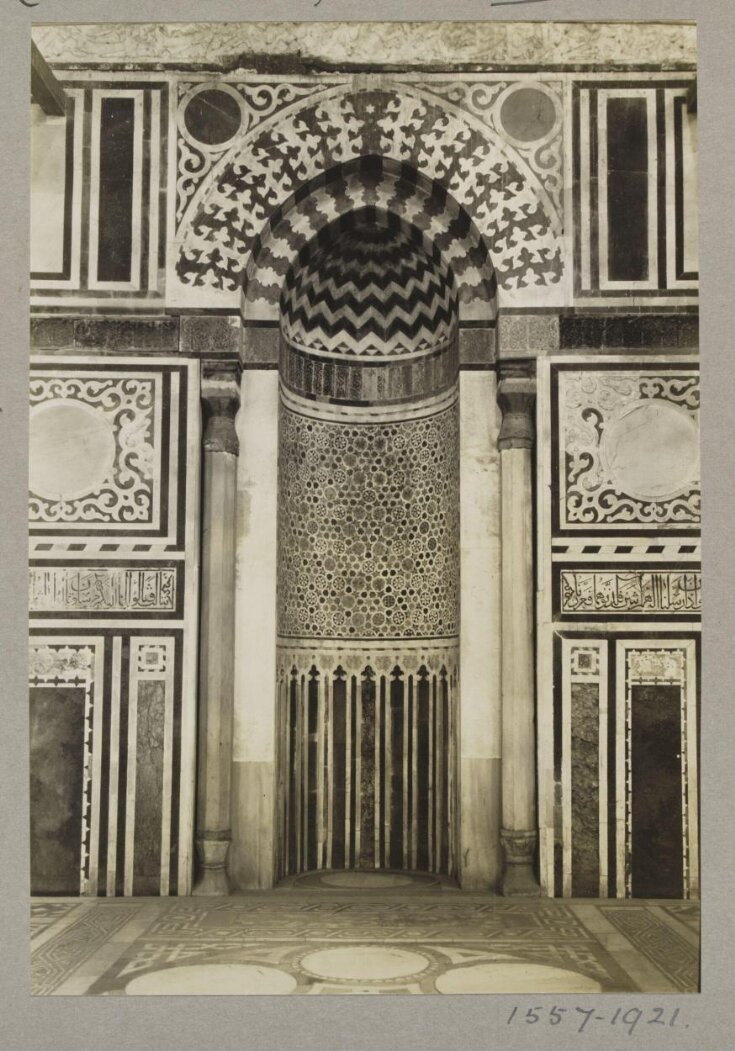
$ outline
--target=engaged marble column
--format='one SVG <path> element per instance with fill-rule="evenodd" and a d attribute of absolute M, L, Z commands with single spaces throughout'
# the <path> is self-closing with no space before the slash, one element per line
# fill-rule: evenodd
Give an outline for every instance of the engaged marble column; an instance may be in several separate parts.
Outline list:
<path fill-rule="evenodd" d="M 225 867 L 231 838 L 231 781 L 234 684 L 235 529 L 236 473 L 239 445 L 234 422 L 240 401 L 240 364 L 232 361 L 203 361 L 201 393 L 204 419 L 202 501 L 202 548 L 197 797 L 197 846 L 201 872 L 193 893 L 203 895 L 221 895 L 230 892 Z"/>
<path fill-rule="evenodd" d="M 503 415 L 498 442 L 501 466 L 502 618 L 501 690 L 502 694 L 502 820 L 501 841 L 504 857 L 502 892 L 508 896 L 536 896 L 541 892 L 533 871 L 537 834 L 535 794 L 536 758 L 534 724 L 534 691 L 535 669 L 534 646 L 533 507 L 532 452 L 534 437 L 533 411 L 535 396 L 535 381 L 528 373 L 519 368 L 502 370 L 498 390 L 498 401 Z"/>

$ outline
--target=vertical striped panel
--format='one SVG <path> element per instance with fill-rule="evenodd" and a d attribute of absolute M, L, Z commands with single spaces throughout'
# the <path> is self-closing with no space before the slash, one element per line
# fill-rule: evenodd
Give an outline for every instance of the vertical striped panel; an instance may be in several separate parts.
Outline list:
<path fill-rule="evenodd" d="M 280 683 L 283 776 L 279 871 L 284 875 L 325 868 L 370 870 L 395 869 L 450 873 L 454 866 L 452 835 L 455 810 L 453 679 L 443 667 L 438 675 L 422 667 L 408 677 L 396 666 L 390 676 L 376 674 L 368 665 L 360 675 L 347 675 L 340 666 L 332 674 L 312 666 L 307 676 L 294 668 L 287 680 Z"/>

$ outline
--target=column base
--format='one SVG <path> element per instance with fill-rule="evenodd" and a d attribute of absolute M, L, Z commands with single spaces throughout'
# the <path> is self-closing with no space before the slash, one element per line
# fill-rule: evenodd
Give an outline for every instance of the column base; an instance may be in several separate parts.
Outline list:
<path fill-rule="evenodd" d="M 227 896 L 231 892 L 225 866 L 230 843 L 230 837 L 228 832 L 227 838 L 210 838 L 206 836 L 197 840 L 197 850 L 201 867 L 199 877 L 192 891 L 192 896 Z"/>
<path fill-rule="evenodd" d="M 501 894 L 508 897 L 540 897 L 541 890 L 534 873 L 534 855 L 537 842 L 537 833 L 533 831 L 519 831 L 502 829 L 501 834 L 501 841 L 504 859 L 503 875 L 501 882 Z"/>

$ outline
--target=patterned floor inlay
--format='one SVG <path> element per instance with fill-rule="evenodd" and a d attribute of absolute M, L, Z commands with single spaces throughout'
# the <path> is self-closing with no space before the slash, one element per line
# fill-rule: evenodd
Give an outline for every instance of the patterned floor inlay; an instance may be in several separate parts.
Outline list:
<path fill-rule="evenodd" d="M 45 902 L 32 902 L 30 920 L 31 938 L 35 938 L 46 931 L 53 925 L 79 907 L 78 898 L 66 901 Z"/>
<path fill-rule="evenodd" d="M 688 901 L 675 901 L 671 902 L 661 903 L 664 910 L 681 923 L 685 924 L 687 927 L 698 935 L 700 930 L 700 908 L 699 903 Z"/>
<path fill-rule="evenodd" d="M 589 902 L 591 916 L 603 914 L 625 937 L 626 952 L 615 955 L 568 903 L 543 899 L 517 902 L 471 894 L 417 894 L 339 892 L 332 898 L 325 886 L 321 891 L 295 888 L 216 899 L 139 899 L 133 902 L 88 899 L 78 920 L 73 920 L 57 935 L 52 935 L 33 957 L 34 992 L 103 995 L 391 994 L 638 991 L 644 986 L 634 962 L 651 960 L 663 970 L 662 951 L 671 954 L 665 970 L 678 990 L 697 990 L 696 949 L 680 940 L 659 908 L 636 902 L 607 907 L 603 902 Z M 129 923 L 139 909 L 143 911 L 135 922 Z"/>
<path fill-rule="evenodd" d="M 699 974 L 699 951 L 668 926 L 658 921 L 652 910 L 638 903 L 630 903 L 624 908 L 617 906 L 607 908 L 601 907 L 606 919 L 611 923 L 683 993 L 698 988 Z"/>
<path fill-rule="evenodd" d="M 53 992 L 86 961 L 106 945 L 111 938 L 141 910 L 141 905 L 115 902 L 103 907 L 99 906 L 85 909 L 79 919 L 51 938 L 32 953 L 32 995 L 47 995 Z"/>

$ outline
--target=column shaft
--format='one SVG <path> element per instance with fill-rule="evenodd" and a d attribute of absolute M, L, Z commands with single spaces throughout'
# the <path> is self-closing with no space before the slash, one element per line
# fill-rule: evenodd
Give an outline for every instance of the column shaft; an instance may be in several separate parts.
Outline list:
<path fill-rule="evenodd" d="M 197 799 L 197 843 L 201 872 L 194 894 L 227 894 L 229 890 L 225 867 L 231 836 L 231 779 L 234 688 L 235 532 L 236 475 L 238 448 L 234 420 L 239 404 L 239 365 L 227 361 L 203 364 L 202 395 L 205 423 L 203 450 L 202 548 Z"/>
<path fill-rule="evenodd" d="M 537 833 L 535 792 L 536 760 L 534 723 L 535 713 L 534 594 L 533 555 L 533 494 L 532 467 L 534 383 L 527 375 L 512 375 L 501 378 L 498 399 L 503 415 L 499 441 L 501 468 L 502 600 L 502 664 L 501 678 L 502 700 L 502 826 L 501 839 L 504 853 L 503 894 L 510 896 L 537 896 L 540 892 L 533 870 Z"/>

